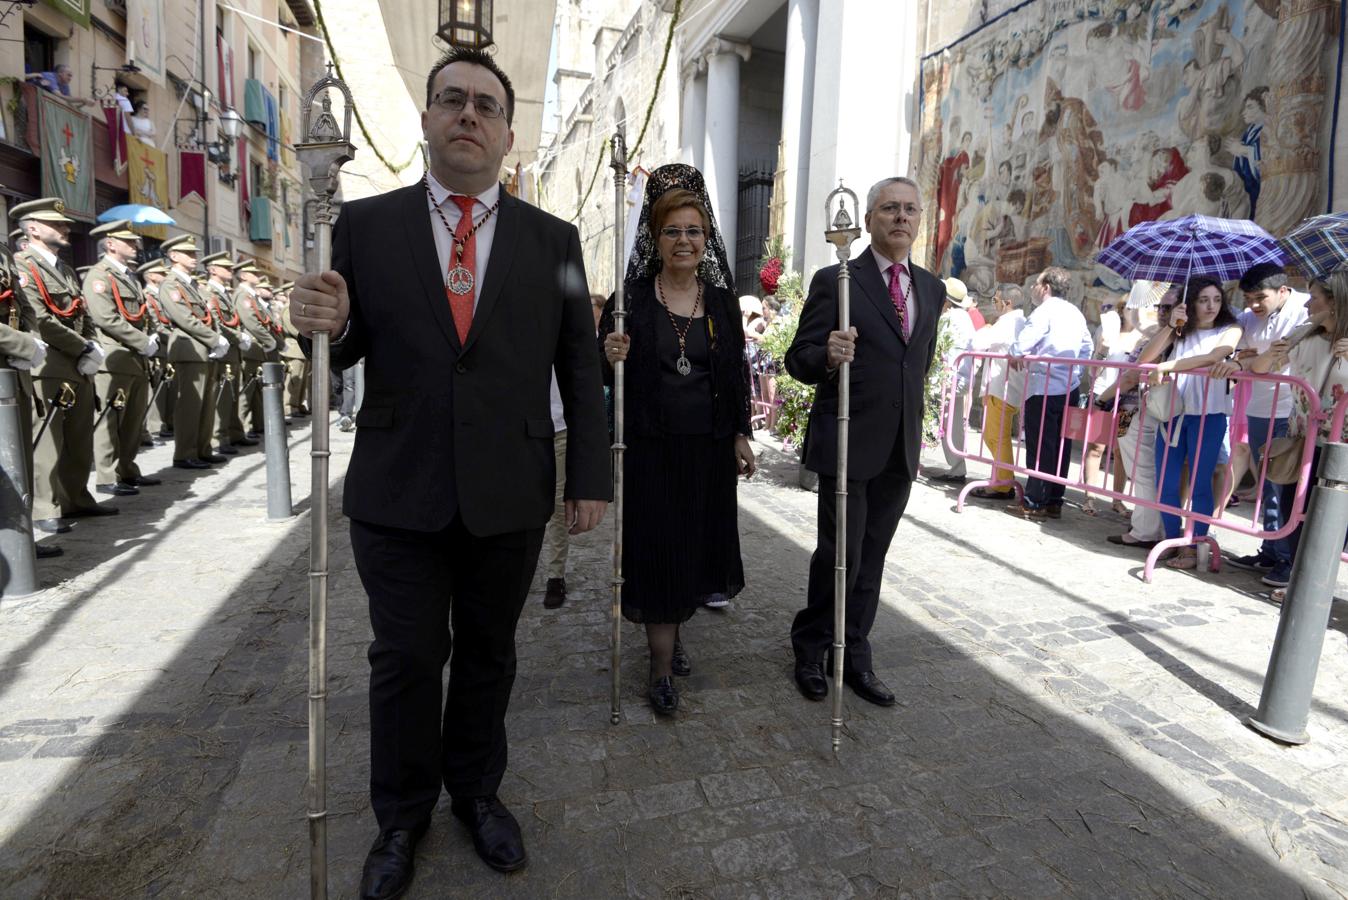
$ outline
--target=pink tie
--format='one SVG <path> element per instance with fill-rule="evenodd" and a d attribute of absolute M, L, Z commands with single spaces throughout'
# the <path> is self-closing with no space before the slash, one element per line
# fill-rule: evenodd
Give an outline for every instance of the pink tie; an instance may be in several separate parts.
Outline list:
<path fill-rule="evenodd" d="M 906 342 L 910 338 L 911 332 L 909 321 L 907 300 L 903 290 L 900 278 L 901 273 L 907 274 L 906 266 L 900 262 L 892 265 L 890 269 L 889 292 L 897 313 L 903 338 Z"/>

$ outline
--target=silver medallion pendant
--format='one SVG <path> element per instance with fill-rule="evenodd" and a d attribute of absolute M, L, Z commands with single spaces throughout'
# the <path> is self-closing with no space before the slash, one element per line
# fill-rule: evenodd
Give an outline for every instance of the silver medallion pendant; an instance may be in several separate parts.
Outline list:
<path fill-rule="evenodd" d="M 685 376 L 689 375 L 692 369 L 691 364 L 686 355 L 680 355 L 676 362 L 676 369 L 680 375 Z"/>
<path fill-rule="evenodd" d="M 472 273 L 463 266 L 459 265 L 449 271 L 447 285 L 454 294 L 462 296 L 470 293 L 474 287 L 474 278 Z"/>

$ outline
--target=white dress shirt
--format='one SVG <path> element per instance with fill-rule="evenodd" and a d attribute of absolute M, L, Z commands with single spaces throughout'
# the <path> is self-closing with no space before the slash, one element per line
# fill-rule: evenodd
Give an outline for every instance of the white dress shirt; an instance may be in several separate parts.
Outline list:
<path fill-rule="evenodd" d="M 1049 295 L 1045 298 L 1029 317 L 1009 351 L 1014 356 L 1037 356 L 1089 360 L 1094 354 L 1094 341 L 1084 316 L 1077 307 L 1063 299 Z M 1025 393 L 1026 397 L 1068 395 L 1079 383 L 1081 367 L 1062 364 L 1031 363 Z"/>
<path fill-rule="evenodd" d="M 1013 408 L 1019 408 L 1023 401 L 1026 380 L 1024 371 L 1011 370 L 1005 361 L 998 359 L 989 359 L 985 361 L 983 396 L 997 398 Z M 972 349 L 978 352 L 997 353 L 1006 353 L 1019 335 L 1027 320 L 1020 309 L 1014 309 L 998 317 L 995 323 L 975 331 L 972 341 Z"/>
<path fill-rule="evenodd" d="M 909 257 L 899 262 L 906 268 L 900 272 L 900 284 L 907 302 L 908 330 L 909 335 L 915 333 L 918 313 L 917 304 L 913 295 L 913 282 L 911 276 L 911 263 Z M 872 253 L 880 272 L 883 283 L 887 293 L 890 280 L 890 269 L 895 263 L 882 255 L 872 246 Z"/>
<path fill-rule="evenodd" d="M 1308 321 L 1306 306 L 1310 295 L 1294 291 L 1278 310 L 1262 318 L 1249 309 L 1241 310 L 1236 316 L 1243 331 L 1239 349 L 1253 349 L 1261 353 L 1267 351 L 1273 343 L 1288 336 L 1294 329 Z M 1247 415 L 1259 418 L 1269 418 L 1273 407 L 1274 384 L 1256 381 L 1251 386 L 1251 394 L 1246 411 Z M 1272 418 L 1285 418 L 1292 412 L 1294 391 L 1282 384 L 1278 390 L 1277 412 Z M 1286 367 L 1270 374 L 1288 374 L 1290 369 Z"/>
<path fill-rule="evenodd" d="M 428 207 L 439 262 L 441 281 L 446 283 L 454 253 L 453 232 L 458 226 L 462 213 L 458 204 L 449 199 L 454 192 L 443 186 L 428 170 L 427 176 L 430 192 Z M 494 212 L 491 217 L 475 231 L 474 289 L 474 311 L 479 301 L 494 238 L 497 216 Z M 493 183 L 487 190 L 475 195 L 474 218 L 479 221 L 498 201 L 500 196 L 500 183 Z M 435 211 L 436 205 L 441 209 L 445 222 Z M 445 230 L 446 221 L 450 230 Z"/>

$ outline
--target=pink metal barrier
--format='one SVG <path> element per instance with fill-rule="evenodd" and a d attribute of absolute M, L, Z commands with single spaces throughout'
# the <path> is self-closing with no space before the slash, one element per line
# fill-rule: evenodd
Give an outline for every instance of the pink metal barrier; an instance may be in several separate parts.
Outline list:
<path fill-rule="evenodd" d="M 1251 522 L 1226 517 L 1224 503 L 1210 515 L 1192 509 L 1192 490 L 1180 506 L 1160 503 L 1160 479 L 1173 452 L 1183 455 L 1177 446 L 1180 414 L 1200 416 L 1196 444 L 1201 447 L 1208 414 L 1230 413 L 1226 381 L 1273 383 L 1272 411 L 1286 390 L 1304 396 L 1309 415 L 1307 433 L 1313 436 L 1329 413 L 1323 410 L 1315 389 L 1302 379 L 1289 376 L 1236 373 L 1229 378 L 1211 379 L 1205 369 L 1176 373 L 1154 388 L 1147 385 L 1156 365 L 1046 357 L 1012 357 L 1006 354 L 966 351 L 955 357 L 952 368 L 957 369 L 969 359 L 973 368 L 1007 367 L 1010 372 L 1025 371 L 1027 400 L 1031 395 L 1031 377 L 1050 383 L 1066 369 L 1065 385 L 1079 384 L 1081 396 L 1087 400 L 1084 408 L 1067 407 L 1056 456 L 1061 461 L 1067 441 L 1084 439 L 1105 445 L 1100 468 L 1108 485 L 1121 442 L 1135 439 L 1126 492 L 1085 483 L 1083 473 L 1072 479 L 1070 459 L 1058 465 L 1064 476 L 1028 467 L 1027 440 L 1034 443 L 1036 459 L 1043 459 L 1046 417 L 1035 435 L 1024 435 L 1024 423 L 1013 432 L 1010 458 L 997 459 L 990 450 L 987 433 L 977 432 L 977 446 L 972 448 L 965 409 L 965 448 L 952 443 L 956 388 L 953 377 L 942 397 L 943 442 L 952 454 L 1002 470 L 1142 506 L 1181 518 L 1184 532 L 1180 537 L 1161 540 L 1148 554 L 1142 578 L 1150 583 L 1157 560 L 1170 549 L 1204 543 L 1210 548 L 1209 569 L 1220 570 L 1220 545 L 1211 535 L 1195 536 L 1195 527 L 1199 522 L 1256 538 L 1274 540 L 1290 535 L 1302 521 L 1315 443 L 1313 437 L 1304 442 L 1294 500 L 1276 532 L 1260 529 L 1263 493 L 1273 428 L 1268 429 L 1257 473 Z M 1168 413 L 1163 417 L 1155 417 L 1157 433 L 1167 438 L 1155 461 L 1153 482 L 1138 493 L 1137 466 L 1143 457 L 1142 426 L 1119 437 L 1115 428 L 1124 409 L 1123 397 L 1131 390 L 1121 386 L 1134 378 L 1141 384 L 1134 416 L 1148 416 L 1148 395 L 1168 384 L 1173 387 L 1149 398 Z M 962 511 L 968 494 L 978 488 L 1011 488 L 1018 503 L 1025 491 L 1015 477 L 969 481 L 958 495 L 957 510 Z M 1110 370 L 1118 372 L 1113 382 L 1120 384 L 1106 409 L 1096 407 L 1097 387 Z M 1340 401 L 1335 410 L 1331 434 L 1340 436 L 1348 402 Z M 999 400 L 1006 404 L 1016 374 L 1004 379 Z M 1184 399 L 1201 396 L 1198 412 L 1186 411 Z"/>

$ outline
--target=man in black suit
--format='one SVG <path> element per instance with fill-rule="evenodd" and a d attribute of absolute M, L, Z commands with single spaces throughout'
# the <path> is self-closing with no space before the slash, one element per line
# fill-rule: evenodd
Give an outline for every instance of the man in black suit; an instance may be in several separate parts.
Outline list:
<path fill-rule="evenodd" d="M 894 696 L 873 672 L 868 635 L 875 619 L 885 557 L 908 498 L 919 460 L 926 373 L 932 361 L 945 289 L 939 278 L 909 262 L 909 251 L 922 211 L 917 185 L 905 177 L 883 179 L 868 191 L 865 222 L 872 244 L 851 262 L 850 330 L 838 331 L 837 265 L 819 270 L 813 278 L 796 335 L 784 361 L 792 377 L 817 387 L 804 448 L 805 467 L 819 474 L 818 539 L 809 570 L 806 607 L 797 614 L 791 630 L 797 686 L 808 699 L 823 700 L 828 690 L 823 663 L 833 639 L 837 447 L 838 367 L 849 360 L 851 396 L 847 499 L 847 582 L 844 681 L 862 698 L 885 707 L 894 704 Z"/>
<path fill-rule="evenodd" d="M 330 331 L 334 369 L 366 360 L 366 390 L 345 485 L 344 511 L 351 519 L 352 550 L 371 610 L 371 795 L 380 833 L 367 859 L 361 889 L 363 898 L 398 897 L 411 881 L 415 844 L 425 831 L 444 784 L 483 861 L 504 872 L 523 867 L 526 858 L 518 823 L 496 796 L 508 760 L 504 720 L 516 669 L 514 635 L 553 506 L 555 471 L 549 385 L 555 368 L 567 426 L 566 511 L 573 535 L 598 526 L 611 493 L 611 468 L 598 355 L 578 233 L 574 227 L 509 196 L 497 179 L 512 142 L 513 89 L 491 56 L 457 48 L 440 59 L 430 73 L 423 124 L 431 167 L 422 183 L 345 204 L 334 230 L 332 270 L 299 280 L 290 311 L 299 332 Z M 440 706 L 445 661 L 450 667 L 448 695 Z"/>

